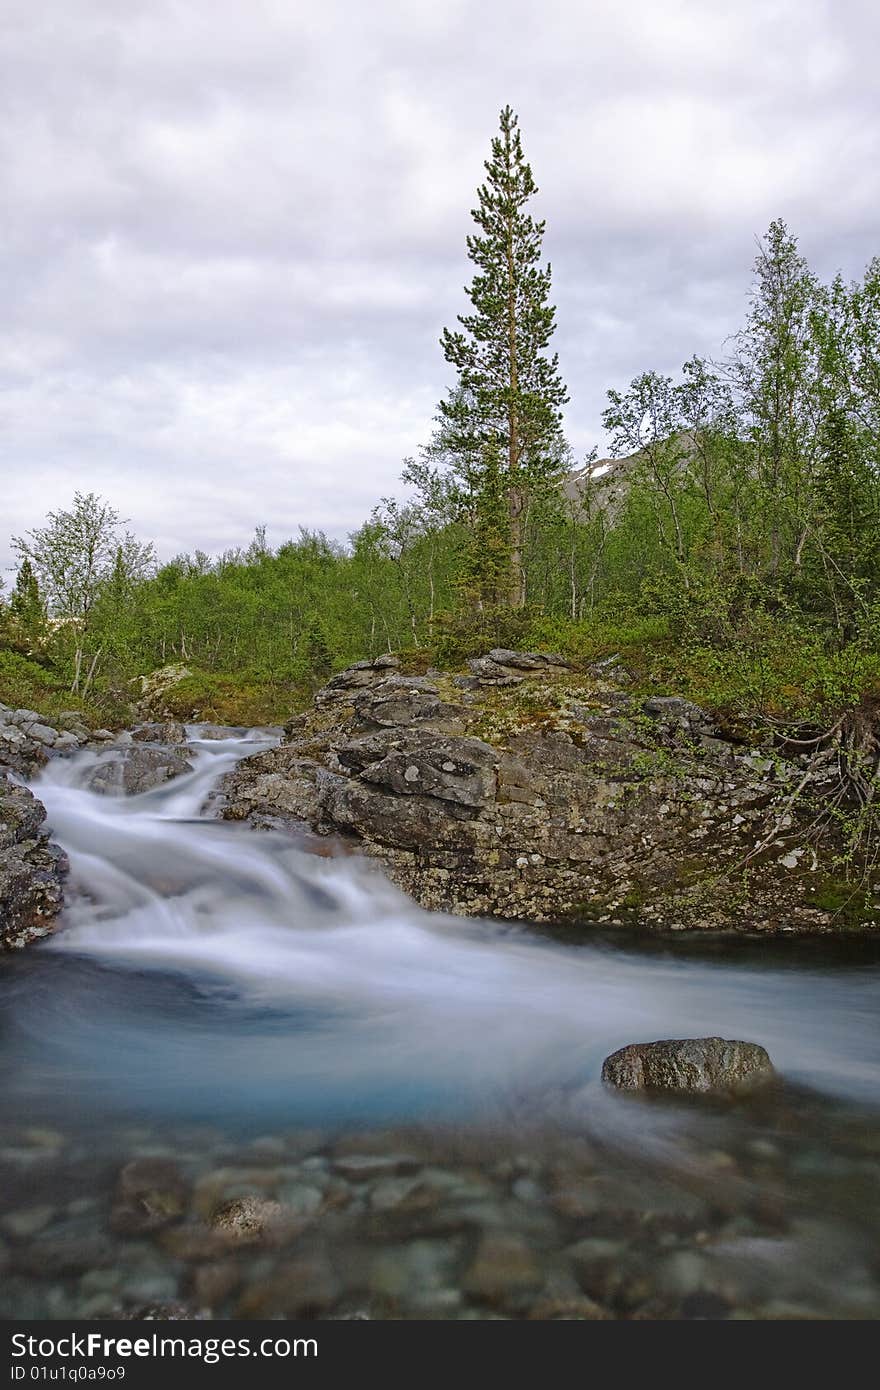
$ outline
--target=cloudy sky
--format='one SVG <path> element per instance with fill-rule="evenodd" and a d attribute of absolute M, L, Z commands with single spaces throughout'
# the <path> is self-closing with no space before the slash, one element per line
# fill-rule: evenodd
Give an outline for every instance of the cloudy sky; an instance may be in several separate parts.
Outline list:
<path fill-rule="evenodd" d="M 437 337 L 465 306 L 469 212 L 502 104 L 518 110 L 554 272 L 558 350 L 571 397 L 565 424 L 577 455 L 604 442 L 600 420 L 605 391 L 649 367 L 672 371 L 694 351 L 717 353 L 742 318 L 756 238 L 776 215 L 788 220 L 817 271 L 857 274 L 880 247 L 877 224 L 879 152 L 875 64 L 880 45 L 880 7 L 871 0 L 543 0 L 142 0 L 2 0 L 0 7 L 0 498 L 0 565 L 9 563 L 7 538 L 69 503 L 75 488 L 103 493 L 164 556 L 199 546 L 211 552 L 244 542 L 263 521 L 274 544 L 308 524 L 343 538 L 397 482 L 402 459 L 430 437 L 435 404 L 452 382 Z"/>

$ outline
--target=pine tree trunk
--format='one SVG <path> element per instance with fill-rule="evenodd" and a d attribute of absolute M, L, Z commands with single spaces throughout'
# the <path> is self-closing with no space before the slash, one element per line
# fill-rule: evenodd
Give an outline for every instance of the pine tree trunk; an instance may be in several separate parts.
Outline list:
<path fill-rule="evenodd" d="M 524 496 L 521 488 L 511 488 L 509 494 L 510 548 L 510 567 L 509 606 L 517 611 L 525 606 L 525 578 L 523 560 L 524 520 Z"/>

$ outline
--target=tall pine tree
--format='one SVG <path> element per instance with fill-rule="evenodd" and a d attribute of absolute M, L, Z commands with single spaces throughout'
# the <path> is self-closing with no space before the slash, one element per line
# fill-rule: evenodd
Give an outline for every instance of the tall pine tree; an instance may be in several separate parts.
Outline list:
<path fill-rule="evenodd" d="M 524 160 L 517 118 L 508 105 L 500 113 L 500 134 L 493 139 L 485 183 L 478 190 L 479 203 L 471 213 L 480 231 L 467 239 L 468 254 L 477 269 L 468 293 L 474 311 L 459 316 L 460 330 L 444 330 L 441 341 L 446 360 L 457 369 L 459 382 L 439 408 L 440 429 L 437 445 L 462 478 L 482 527 L 490 526 L 489 511 L 500 512 L 493 530 L 506 532 L 507 601 L 512 608 L 523 608 L 527 594 L 523 553 L 529 497 L 558 473 L 565 455 L 561 409 L 568 399 L 556 358 L 546 353 L 554 329 L 555 308 L 548 303 L 552 270 L 540 266 L 544 221 L 536 222 L 524 209 L 537 190 L 529 164 Z M 496 588 L 498 555 L 497 546 L 490 561 L 494 571 L 487 588 Z"/>

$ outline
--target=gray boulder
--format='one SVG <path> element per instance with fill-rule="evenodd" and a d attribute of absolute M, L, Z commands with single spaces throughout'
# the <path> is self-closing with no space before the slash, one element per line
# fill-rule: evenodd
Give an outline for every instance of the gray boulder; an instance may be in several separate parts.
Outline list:
<path fill-rule="evenodd" d="M 178 686 L 193 674 L 190 669 L 181 663 L 172 663 L 140 678 L 142 687 L 139 708 L 146 717 L 171 718 L 172 714 L 166 706 L 174 697 Z"/>
<path fill-rule="evenodd" d="M 91 790 L 108 795 L 138 795 L 193 770 L 192 766 L 180 752 L 172 748 L 133 745 L 119 751 L 112 759 L 97 766 L 85 783 Z"/>
<path fill-rule="evenodd" d="M 86 742 L 91 735 L 89 728 L 81 714 L 77 711 L 63 711 L 54 717 L 55 723 L 59 730 L 63 730 L 73 733 L 79 741 Z"/>
<path fill-rule="evenodd" d="M 48 748 L 54 746 L 59 736 L 58 731 L 47 725 L 40 722 L 27 722 L 19 725 L 23 732 L 38 743 Z"/>
<path fill-rule="evenodd" d="M 405 726 L 448 716 L 454 717 L 458 711 L 455 706 L 445 704 L 439 697 L 436 685 L 422 677 L 406 677 L 393 675 L 356 694 L 353 703 L 357 723 L 365 727 L 386 727 Z"/>
<path fill-rule="evenodd" d="M 370 660 L 361 661 L 332 677 L 314 697 L 318 706 L 350 703 L 354 693 L 374 684 L 376 680 L 399 668 L 399 659 L 389 654 Z"/>
<path fill-rule="evenodd" d="M 569 670 L 571 665 L 562 656 L 552 653 L 520 652 L 503 648 L 492 648 L 487 655 L 471 659 L 467 663 L 472 676 L 460 679 L 459 684 L 465 687 L 492 687 L 505 688 L 521 684 L 526 676 L 552 671 Z"/>
<path fill-rule="evenodd" d="M 17 726 L 7 722 L 0 722 L 0 767 L 6 768 L 27 779 L 47 761 L 47 753 L 45 748 L 31 739 Z"/>
<path fill-rule="evenodd" d="M 703 709 L 684 698 L 673 696 L 654 696 L 646 700 L 642 707 L 644 712 L 657 722 L 660 728 L 670 733 L 678 732 L 691 737 L 701 734 L 713 735 L 716 729 L 715 723 Z"/>
<path fill-rule="evenodd" d="M 158 743 L 168 745 L 177 745 L 186 743 L 187 739 L 186 729 L 183 724 L 176 721 L 163 721 L 165 722 L 145 723 L 137 726 L 131 730 L 133 741 L 144 743 Z"/>
<path fill-rule="evenodd" d="M 623 1091 L 661 1091 L 683 1093 L 738 1093 L 751 1090 L 772 1080 L 776 1074 L 766 1050 L 757 1043 L 709 1037 L 696 1039 L 666 1040 L 628 1045 L 611 1054 L 603 1063 L 602 1080 L 607 1084 Z"/>
<path fill-rule="evenodd" d="M 49 844 L 44 829 L 45 809 L 28 789 L 11 782 L 0 772 L 0 949 L 17 949 L 53 931 L 53 920 L 60 910 L 63 902 L 63 879 L 68 867 L 66 857 L 58 847 Z"/>
<path fill-rule="evenodd" d="M 459 737 L 451 738 L 426 730 L 404 732 L 391 740 L 365 741 L 359 745 L 351 745 L 340 754 L 340 762 L 348 758 L 355 764 L 363 759 L 366 744 L 368 761 L 359 769 L 361 779 L 401 796 L 419 795 L 474 808 L 481 807 L 494 798 L 497 755 L 489 745 L 477 739 Z"/>
<path fill-rule="evenodd" d="M 551 653 L 520 652 L 508 649 L 494 648 L 489 651 L 488 658 L 498 665 L 511 667 L 516 670 L 537 671 L 543 671 L 550 667 L 570 669 L 570 663 L 559 654 Z"/>

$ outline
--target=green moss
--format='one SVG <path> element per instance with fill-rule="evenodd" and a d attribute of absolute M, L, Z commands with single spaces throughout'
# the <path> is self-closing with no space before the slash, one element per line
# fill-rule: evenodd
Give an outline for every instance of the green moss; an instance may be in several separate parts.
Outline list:
<path fill-rule="evenodd" d="M 675 883 L 680 886 L 695 887 L 707 878 L 714 884 L 717 880 L 717 866 L 707 865 L 705 858 L 693 856 L 691 857 L 685 856 L 676 861 L 675 872 Z"/>
<path fill-rule="evenodd" d="M 644 884 L 637 882 L 631 886 L 619 901 L 619 908 L 627 910 L 632 910 L 640 908 L 648 901 L 649 895 L 647 890 Z"/>
<path fill-rule="evenodd" d="M 806 904 L 832 914 L 837 925 L 853 929 L 875 924 L 880 914 L 880 898 L 862 885 L 857 885 L 829 875 L 822 878 L 805 897 Z"/>

